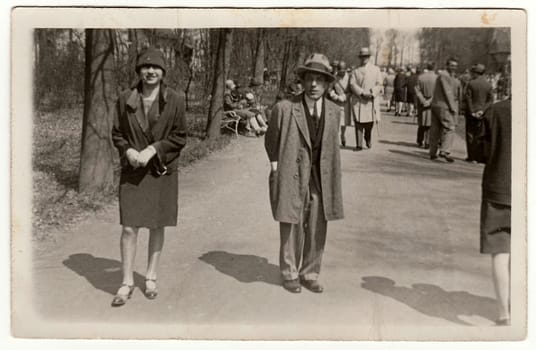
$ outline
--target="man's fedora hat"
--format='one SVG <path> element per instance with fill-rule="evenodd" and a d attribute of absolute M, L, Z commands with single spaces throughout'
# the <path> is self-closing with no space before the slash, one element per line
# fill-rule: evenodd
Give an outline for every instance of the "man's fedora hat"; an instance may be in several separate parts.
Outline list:
<path fill-rule="evenodd" d="M 148 47 L 141 52 L 137 58 L 136 67 L 136 72 L 139 73 L 141 67 L 145 65 L 149 65 L 156 66 L 161 68 L 165 75 L 166 67 L 163 53 L 157 49 L 152 47 Z"/>
<path fill-rule="evenodd" d="M 360 47 L 359 55 L 357 56 L 362 57 L 367 57 L 371 56 L 371 55 L 370 51 L 368 47 L 362 47 L 361 49 Z"/>
<path fill-rule="evenodd" d="M 482 74 L 484 73 L 486 69 L 484 65 L 479 63 L 479 64 L 474 65 L 471 69 L 473 72 L 480 74 Z"/>
<path fill-rule="evenodd" d="M 319 53 L 314 53 L 307 57 L 303 65 L 299 66 L 296 70 L 296 74 L 301 78 L 303 78 L 303 76 L 306 72 L 310 72 L 319 73 L 324 75 L 330 79 L 331 81 L 335 80 L 335 76 L 331 73 L 332 69 L 329 62 L 328 58 L 324 55 Z"/>

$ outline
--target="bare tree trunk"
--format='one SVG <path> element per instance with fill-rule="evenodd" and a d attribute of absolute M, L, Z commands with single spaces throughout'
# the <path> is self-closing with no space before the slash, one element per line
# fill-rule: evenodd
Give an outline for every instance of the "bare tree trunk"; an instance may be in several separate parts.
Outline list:
<path fill-rule="evenodd" d="M 185 107 L 186 111 L 189 111 L 189 91 L 191 84 L 192 81 L 194 77 L 194 72 L 190 65 L 189 66 L 189 76 L 185 89 Z"/>
<path fill-rule="evenodd" d="M 86 44 L 85 89 L 83 122 L 79 182 L 79 192 L 102 192 L 111 190 L 113 186 L 113 146 L 111 140 L 111 130 L 114 106 L 113 101 L 114 97 L 112 84 L 113 80 L 112 72 L 113 68 L 113 30 L 99 29 L 86 29 Z"/>
<path fill-rule="evenodd" d="M 233 33 L 231 29 L 227 29 L 224 31 L 225 37 L 224 46 L 223 50 L 224 54 L 224 79 L 225 79 L 229 78 L 230 66 L 231 56 L 233 48 L 233 37 L 232 35 Z"/>
<path fill-rule="evenodd" d="M 134 69 L 138 53 L 138 37 L 136 29 L 128 29 L 128 39 L 129 43 L 128 52 L 128 65 L 130 74 L 129 76 L 129 80 L 133 80 L 127 83 L 131 84 L 137 76 Z"/>
<path fill-rule="evenodd" d="M 263 28 L 258 29 L 257 36 L 257 45 L 255 59 L 254 70 L 253 68 L 254 74 L 254 78 L 257 83 L 263 84 L 264 82 L 263 75 L 264 71 L 265 41 L 265 34 Z"/>
<path fill-rule="evenodd" d="M 214 76 L 212 88 L 211 100 L 209 110 L 206 130 L 208 138 L 216 138 L 220 136 L 221 130 L 220 126 L 223 110 L 223 99 L 225 74 L 227 73 L 226 68 L 228 69 L 230 54 L 230 48 L 232 37 L 232 30 L 223 28 L 218 30 L 218 43 L 216 53 L 216 59 L 214 67 Z"/>
<path fill-rule="evenodd" d="M 402 43 L 401 51 L 400 62 L 400 66 L 403 66 L 404 64 L 404 60 L 403 62 L 404 56 L 405 45 L 403 41 Z"/>
<path fill-rule="evenodd" d="M 291 53 L 292 44 L 292 40 L 288 37 L 285 45 L 282 63 L 280 81 L 279 87 L 282 92 L 286 87 L 287 85 L 287 72 L 289 67 L 290 51 Z"/>

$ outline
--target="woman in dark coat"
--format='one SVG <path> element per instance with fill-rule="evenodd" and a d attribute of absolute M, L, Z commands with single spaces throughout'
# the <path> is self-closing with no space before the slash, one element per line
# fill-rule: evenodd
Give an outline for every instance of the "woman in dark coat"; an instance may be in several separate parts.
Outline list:
<path fill-rule="evenodd" d="M 406 98 L 407 77 L 404 68 L 399 68 L 396 76 L 394 82 L 394 94 L 393 94 L 395 105 L 395 116 L 399 116 L 401 115 Z"/>
<path fill-rule="evenodd" d="M 116 106 L 112 136 L 115 147 L 118 149 L 121 161 L 121 171 L 119 195 L 120 222 L 123 227 L 120 244 L 122 263 L 123 281 L 112 302 L 112 306 L 123 306 L 134 290 L 133 268 L 139 227 L 147 227 L 150 232 L 148 252 L 148 261 L 144 293 L 149 300 L 157 297 L 156 281 L 160 255 L 163 247 L 165 226 L 176 226 L 178 211 L 178 179 L 177 168 L 179 155 L 186 142 L 186 128 L 184 96 L 167 87 L 163 82 L 165 67 L 163 54 L 158 49 L 148 48 L 137 57 L 136 70 L 139 76 L 139 83 L 131 89 L 121 93 Z"/>

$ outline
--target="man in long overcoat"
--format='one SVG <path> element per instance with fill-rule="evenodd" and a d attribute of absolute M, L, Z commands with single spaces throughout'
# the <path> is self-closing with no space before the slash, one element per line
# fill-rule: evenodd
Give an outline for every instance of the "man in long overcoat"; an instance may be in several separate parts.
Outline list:
<path fill-rule="evenodd" d="M 293 293 L 301 293 L 301 285 L 318 294 L 324 290 L 318 279 L 326 239 L 327 221 L 343 218 L 340 157 L 338 139 L 340 116 L 340 107 L 324 97 L 330 82 L 334 80 L 328 58 L 321 54 L 311 54 L 297 70 L 305 92 L 292 98 L 280 101 L 274 106 L 265 140 L 265 147 L 271 166 L 269 181 L 270 202 L 274 219 L 280 222 L 280 269 L 283 280 L 283 287 Z"/>
<path fill-rule="evenodd" d="M 475 149 L 476 145 L 475 141 L 481 128 L 481 117 L 491 105 L 493 101 L 493 94 L 491 84 L 487 82 L 483 75 L 485 72 L 485 66 L 482 64 L 478 64 L 471 68 L 474 78 L 467 85 L 465 93 L 466 108 L 465 113 L 466 142 L 467 150 L 467 161 L 475 161 Z"/>
<path fill-rule="evenodd" d="M 437 76 L 434 71 L 434 63 L 428 63 L 424 72 L 418 76 L 417 84 L 415 87 L 415 92 L 418 102 L 418 120 L 417 139 L 417 143 L 420 147 L 424 146 L 425 149 L 429 148 L 429 131 L 431 124 L 432 115 L 431 108 L 432 99 L 435 87 Z"/>
<path fill-rule="evenodd" d="M 359 57 L 361 61 L 361 66 L 354 70 L 350 77 L 350 88 L 352 92 L 351 101 L 351 108 L 353 116 L 355 120 L 356 138 L 356 151 L 363 150 L 363 136 L 368 149 L 372 147 L 372 130 L 375 123 L 379 122 L 380 118 L 380 95 L 383 89 L 383 81 L 380 69 L 370 61 L 370 53 L 369 48 L 365 47 L 360 49 Z"/>
<path fill-rule="evenodd" d="M 457 59 L 450 57 L 447 61 L 446 71 L 441 71 L 437 79 L 432 100 L 432 122 L 430 130 L 430 146 L 429 153 L 432 160 L 436 159 L 438 148 L 440 142 L 439 156 L 443 158 L 448 162 L 453 163 L 454 159 L 450 157 L 450 151 L 453 141 L 455 128 L 457 124 L 457 119 L 462 95 L 460 82 L 454 75 L 458 67 Z"/>

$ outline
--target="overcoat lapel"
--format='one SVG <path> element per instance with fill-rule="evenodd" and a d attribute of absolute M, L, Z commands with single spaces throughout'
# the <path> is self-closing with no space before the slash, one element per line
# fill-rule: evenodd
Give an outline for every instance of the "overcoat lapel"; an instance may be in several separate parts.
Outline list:
<path fill-rule="evenodd" d="M 128 114 L 134 114 L 137 123 L 141 130 L 145 133 L 148 128 L 148 122 L 147 118 L 145 118 L 143 110 L 141 104 L 140 95 L 138 91 L 137 87 L 132 89 L 131 93 L 127 101 L 127 104 L 132 112 Z"/>
<path fill-rule="evenodd" d="M 328 106 L 325 102 L 327 101 L 324 101 L 324 117 L 323 126 L 322 139 L 320 140 L 326 140 L 329 138 L 328 133 L 330 133 L 330 129 L 333 124 L 332 120 L 338 120 L 333 118 L 337 118 L 333 109 L 328 107 Z"/>
<path fill-rule="evenodd" d="M 304 110 L 303 105 L 300 98 L 299 102 L 294 102 L 293 105 L 292 115 L 293 115 L 297 123 L 298 127 L 304 138 L 309 149 L 312 149 L 311 141 Z"/>
<path fill-rule="evenodd" d="M 150 131 L 153 139 L 160 139 L 159 135 L 162 135 L 163 129 L 167 123 L 167 119 L 170 117 L 170 113 L 162 113 L 167 103 L 167 89 L 163 84 L 159 94 L 158 105 L 158 109 L 156 117 L 155 115 L 156 121 Z"/>
<path fill-rule="evenodd" d="M 150 128 L 149 122 L 149 118 L 144 115 L 143 106 L 142 108 L 140 94 L 138 91 L 138 87 L 134 87 L 127 101 L 127 104 L 131 110 L 130 115 L 134 115 L 135 123 L 137 123 L 144 136 L 146 137 L 148 144 L 153 143 L 153 140 L 158 139 L 163 129 L 167 122 L 165 114 L 161 114 L 167 102 L 167 89 L 165 85 L 161 85 L 158 100 L 158 106 L 151 106 L 151 111 L 156 108 L 157 109 L 155 117 L 157 121 Z"/>

